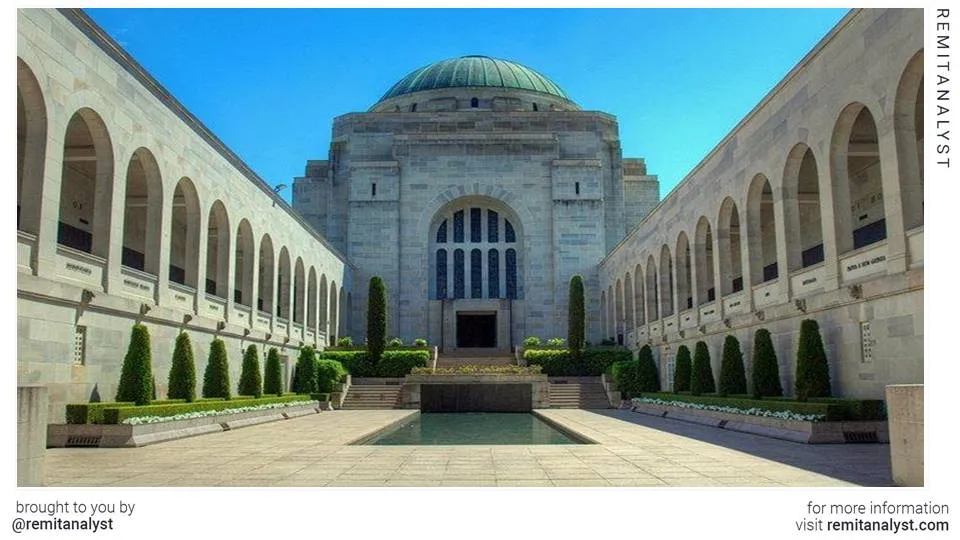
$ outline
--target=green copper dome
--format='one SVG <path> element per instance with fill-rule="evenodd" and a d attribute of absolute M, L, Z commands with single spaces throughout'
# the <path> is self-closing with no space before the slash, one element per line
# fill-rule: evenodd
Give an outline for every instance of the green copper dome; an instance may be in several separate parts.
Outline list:
<path fill-rule="evenodd" d="M 514 62 L 485 56 L 471 55 L 440 61 L 417 69 L 400 80 L 380 99 L 378 103 L 388 99 L 420 91 L 448 88 L 467 87 L 490 87 L 525 90 L 542 93 L 569 100 L 564 91 L 556 84 L 543 75 L 530 68 Z"/>

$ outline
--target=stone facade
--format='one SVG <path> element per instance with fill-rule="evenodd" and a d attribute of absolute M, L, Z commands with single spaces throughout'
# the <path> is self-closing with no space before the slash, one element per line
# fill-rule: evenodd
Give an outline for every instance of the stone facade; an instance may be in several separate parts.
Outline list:
<path fill-rule="evenodd" d="M 349 334 L 345 312 L 350 303 L 352 268 L 342 254 L 313 229 L 80 10 L 18 10 L 18 209 L 17 252 L 18 384 L 47 386 L 50 422 L 62 422 L 65 403 L 113 399 L 133 322 L 143 321 L 151 332 L 154 372 L 159 397 L 164 397 L 175 338 L 182 331 L 190 332 L 200 380 L 212 337 L 226 340 L 233 382 L 239 378 L 241 351 L 250 344 L 279 348 L 289 361 L 288 377 L 300 343 L 322 345 L 339 334 Z"/>
<path fill-rule="evenodd" d="M 827 351 L 835 395 L 883 399 L 886 384 L 923 382 L 923 12 L 919 9 L 854 10 L 843 19 L 600 264 L 600 316 L 603 334 L 636 348 L 650 342 L 658 355 L 664 385 L 672 383 L 673 359 L 679 346 L 707 342 L 717 374 L 724 335 L 733 334 L 742 342 L 749 371 L 754 331 L 765 327 L 773 334 L 785 390 L 792 392 L 800 320 L 811 317 L 819 322 Z"/>

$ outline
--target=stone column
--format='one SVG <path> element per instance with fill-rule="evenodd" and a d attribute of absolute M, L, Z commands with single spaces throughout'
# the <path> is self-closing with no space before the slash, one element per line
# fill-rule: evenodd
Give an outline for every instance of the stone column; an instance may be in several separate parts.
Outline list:
<path fill-rule="evenodd" d="M 888 385 L 885 390 L 887 403 L 892 475 L 894 483 L 899 486 L 923 487 L 924 480 L 924 386 L 920 384 L 905 384 L 903 385 Z"/>
<path fill-rule="evenodd" d="M 44 455 L 46 443 L 48 396 L 46 386 L 19 386 L 17 390 L 18 404 L 17 429 L 18 442 L 17 447 L 17 486 L 42 486 L 44 477 Z"/>

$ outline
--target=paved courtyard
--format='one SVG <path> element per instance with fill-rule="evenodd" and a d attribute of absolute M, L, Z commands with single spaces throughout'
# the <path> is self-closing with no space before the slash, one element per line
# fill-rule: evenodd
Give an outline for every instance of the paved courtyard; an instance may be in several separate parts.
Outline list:
<path fill-rule="evenodd" d="M 48 449 L 46 455 L 46 486 L 655 486 L 891 486 L 888 444 L 804 445 L 623 411 L 589 411 L 570 409 L 542 410 L 547 417 L 600 443 L 588 445 L 439 446 L 352 446 L 348 444 L 415 413 L 407 410 L 337 411 L 137 448 L 123 449 Z"/>

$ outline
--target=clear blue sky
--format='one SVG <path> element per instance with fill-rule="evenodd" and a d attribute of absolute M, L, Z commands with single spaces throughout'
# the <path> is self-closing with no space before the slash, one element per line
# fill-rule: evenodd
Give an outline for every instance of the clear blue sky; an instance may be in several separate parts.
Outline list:
<path fill-rule="evenodd" d="M 417 68 L 441 59 L 470 54 L 481 54 L 518 61 L 543 73 L 561 86 L 583 109 L 604 111 L 618 117 L 624 157 L 645 157 L 649 173 L 659 175 L 664 197 L 847 12 L 839 9 L 641 9 L 633 10 L 539 9 L 364 9 L 92 9 L 87 12 L 183 104 L 270 184 L 292 184 L 293 177 L 302 175 L 307 159 L 326 159 L 333 117 L 370 108 L 398 79 Z M 289 188 L 281 193 L 289 200 Z"/>

